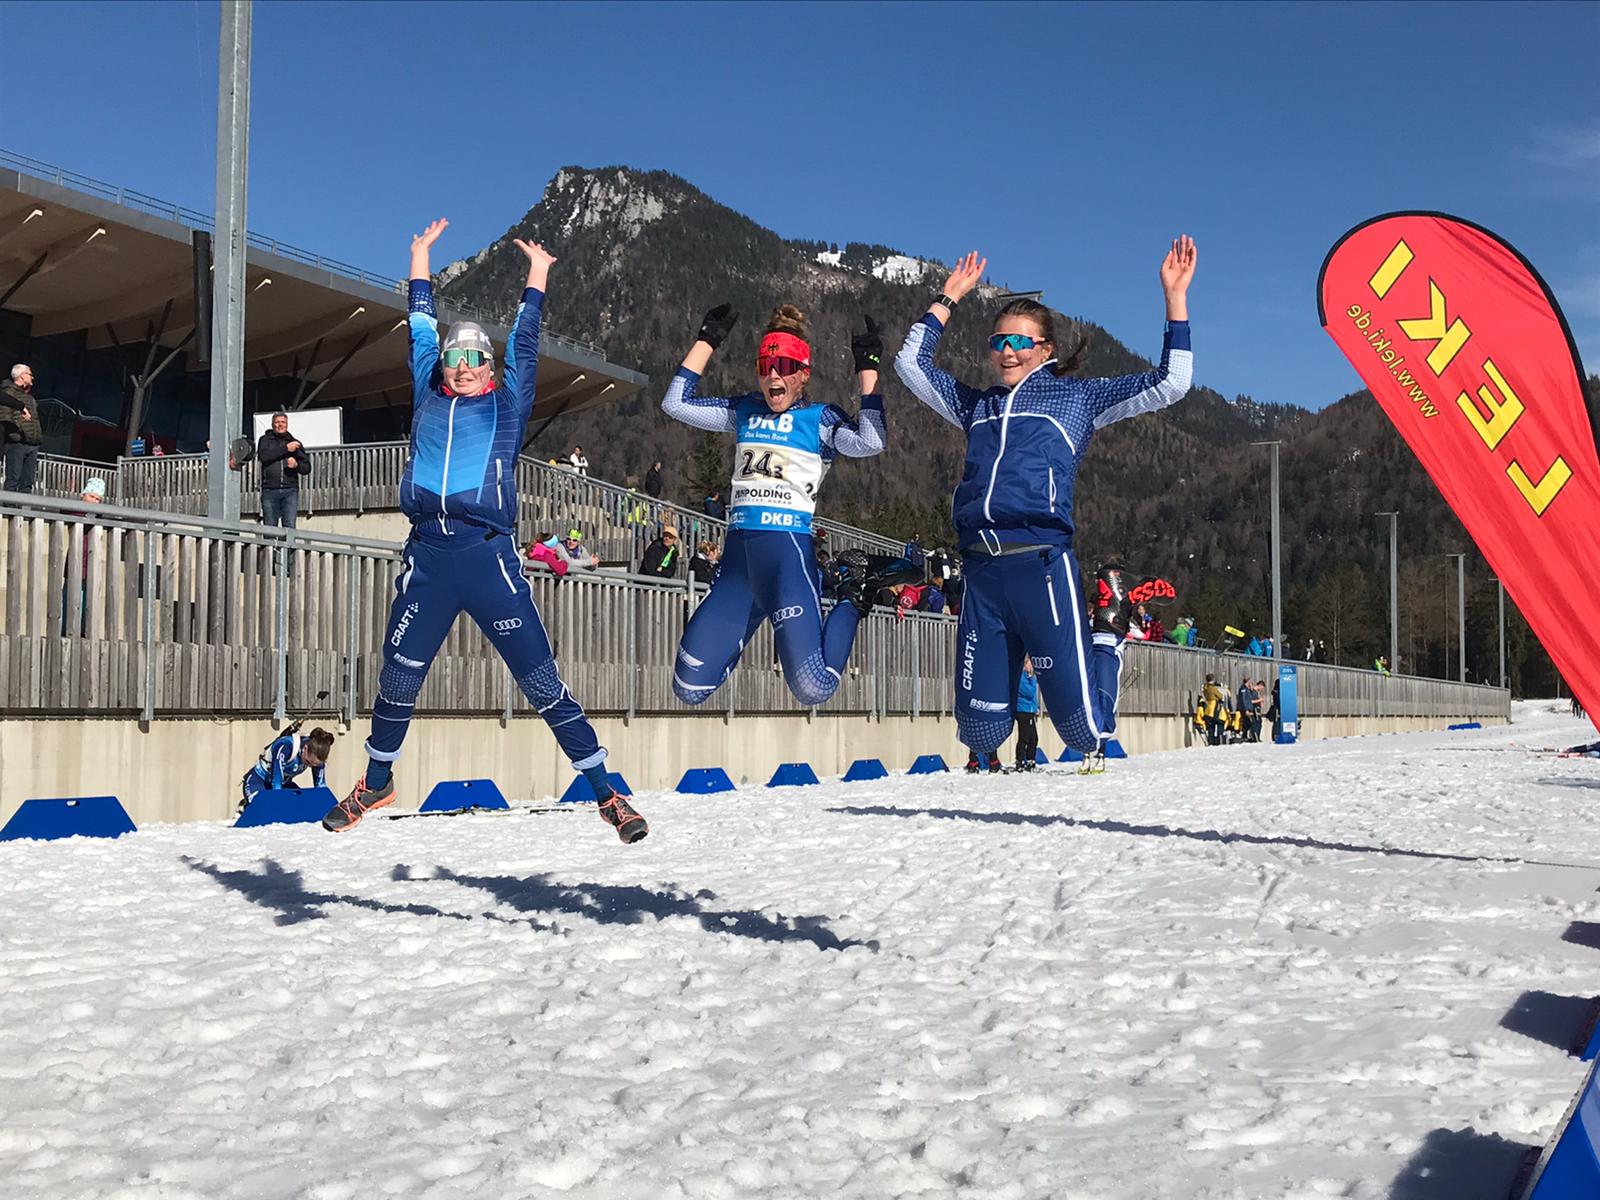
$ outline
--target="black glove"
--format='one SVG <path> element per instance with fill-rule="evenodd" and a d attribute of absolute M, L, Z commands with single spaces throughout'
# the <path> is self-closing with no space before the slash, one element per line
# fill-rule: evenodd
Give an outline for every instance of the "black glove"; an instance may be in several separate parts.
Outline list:
<path fill-rule="evenodd" d="M 851 346 L 856 372 L 879 371 L 883 352 L 883 344 L 877 324 L 870 315 L 864 315 L 866 332 L 853 334 Z"/>
<path fill-rule="evenodd" d="M 718 348 L 738 320 L 739 314 L 726 302 L 715 307 L 706 313 L 698 334 L 698 339 L 707 342 L 714 349 Z"/>

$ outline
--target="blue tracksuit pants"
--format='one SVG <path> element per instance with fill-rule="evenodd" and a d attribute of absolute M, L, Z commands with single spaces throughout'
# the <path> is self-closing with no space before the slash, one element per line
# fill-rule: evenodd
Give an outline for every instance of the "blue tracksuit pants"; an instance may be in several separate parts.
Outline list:
<path fill-rule="evenodd" d="M 996 557 L 972 552 L 962 558 L 966 587 L 958 631 L 955 716 L 962 743 L 983 755 L 998 749 L 1011 735 L 1013 707 L 1024 654 L 1032 657 L 1042 705 L 1068 747 L 1091 753 L 1112 728 L 1120 670 L 1120 645 L 1092 643 L 1085 600 L 1080 587 L 1077 563 L 1069 549 L 1060 547 Z"/>
<path fill-rule="evenodd" d="M 849 602 L 839 602 L 823 623 L 814 544 L 808 533 L 730 530 L 710 592 L 689 618 L 676 659 L 673 684 L 677 698 L 688 704 L 701 704 L 719 688 L 737 662 L 747 642 L 764 620 L 771 619 L 779 658 L 792 694 L 804 705 L 821 705 L 835 693 L 848 661 L 860 619 L 860 612 Z"/>
<path fill-rule="evenodd" d="M 391 762 L 398 758 L 426 673 L 460 612 L 467 611 L 510 668 L 521 690 L 549 725 L 562 750 L 578 770 L 598 765 L 607 758 L 584 712 L 561 679 L 513 539 L 509 535 L 472 532 L 430 538 L 415 530 L 404 549 L 404 560 L 382 648 L 384 655 L 367 752 L 374 760 Z"/>

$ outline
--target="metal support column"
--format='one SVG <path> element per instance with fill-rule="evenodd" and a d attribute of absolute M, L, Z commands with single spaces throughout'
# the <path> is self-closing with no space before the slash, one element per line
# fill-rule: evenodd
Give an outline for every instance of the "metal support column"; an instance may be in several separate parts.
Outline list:
<path fill-rule="evenodd" d="M 1375 515 L 1390 518 L 1390 572 L 1389 585 L 1390 645 L 1389 668 L 1392 673 L 1399 673 L 1398 640 L 1398 581 L 1397 530 L 1398 512 L 1380 512 Z"/>
<path fill-rule="evenodd" d="M 1505 621 L 1505 593 L 1503 581 L 1497 579 L 1498 601 L 1499 665 L 1499 683 L 1501 688 L 1507 687 Z"/>
<path fill-rule="evenodd" d="M 276 577 L 275 652 L 276 674 L 276 695 L 274 705 L 273 720 L 276 726 L 286 720 L 287 702 L 287 680 L 288 602 L 290 559 L 291 552 L 286 545 L 279 544 L 274 550 L 277 564 Z"/>
<path fill-rule="evenodd" d="M 141 722 L 148 728 L 153 718 L 155 703 L 156 675 L 155 646 L 155 631 L 159 570 L 154 558 L 154 533 L 147 528 L 143 535 L 143 555 L 144 589 L 143 630 L 145 657 L 143 676 Z"/>
<path fill-rule="evenodd" d="M 221 0 L 217 134 L 214 289 L 216 329 L 211 370 L 210 449 L 207 516 L 236 523 L 240 517 L 240 476 L 228 468 L 228 446 L 242 430 L 245 310 L 246 210 L 252 10 L 252 0 Z"/>
<path fill-rule="evenodd" d="M 1281 587 L 1282 564 L 1280 520 L 1280 453 L 1281 441 L 1265 441 L 1251 444 L 1271 446 L 1271 481 L 1270 485 L 1271 519 L 1272 607 L 1273 677 L 1277 677 L 1277 669 L 1283 657 L 1281 616 L 1282 612 L 1282 600 Z"/>
<path fill-rule="evenodd" d="M 353 727 L 357 712 L 357 668 L 358 662 L 357 615 L 362 559 L 352 555 L 347 560 L 347 589 L 345 623 L 345 658 L 346 668 L 344 717 L 347 727 Z"/>

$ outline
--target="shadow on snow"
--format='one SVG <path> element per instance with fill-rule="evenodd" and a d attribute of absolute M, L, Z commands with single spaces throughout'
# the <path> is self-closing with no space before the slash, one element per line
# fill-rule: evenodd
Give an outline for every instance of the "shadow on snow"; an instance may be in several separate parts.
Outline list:
<path fill-rule="evenodd" d="M 1387 1200 L 1504 1200 L 1540 1149 L 1465 1128 L 1457 1130 L 1437 1129 L 1428 1134 L 1423 1143 L 1392 1183 Z"/>
<path fill-rule="evenodd" d="M 637 924 L 645 918 L 693 917 L 705 931 L 774 942 L 807 942 L 824 951 L 863 947 L 876 952 L 880 943 L 839 937 L 826 926 L 826 918 L 814 916 L 787 917 L 756 912 L 712 909 L 702 903 L 717 898 L 707 889 L 694 894 L 657 891 L 639 886 L 557 882 L 544 875 L 529 877 L 463 875 L 440 866 L 429 876 L 415 876 L 407 865 L 397 865 L 390 874 L 395 881 L 446 881 L 488 892 L 500 903 L 527 914 L 563 914 L 605 924 Z M 361 896 L 313 891 L 305 886 L 301 874 L 270 859 L 263 860 L 260 869 L 229 870 L 185 856 L 183 863 L 256 904 L 275 911 L 278 926 L 325 918 L 328 905 L 348 905 L 384 914 L 438 917 L 462 921 L 507 919 L 495 913 L 471 914 L 447 911 L 428 904 L 392 904 Z M 553 927 L 529 918 L 533 928 L 548 931 Z"/>

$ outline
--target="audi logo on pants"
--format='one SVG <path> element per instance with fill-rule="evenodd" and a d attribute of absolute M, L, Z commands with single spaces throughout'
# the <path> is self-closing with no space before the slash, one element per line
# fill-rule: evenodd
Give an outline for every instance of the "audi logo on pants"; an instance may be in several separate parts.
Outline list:
<path fill-rule="evenodd" d="M 515 630 L 521 627 L 523 623 L 521 618 L 511 618 L 509 619 L 496 620 L 493 626 L 497 634 L 504 634 Z"/>
<path fill-rule="evenodd" d="M 804 610 L 803 606 L 791 606 L 777 610 L 772 617 L 772 621 L 775 626 L 787 620 L 800 616 Z"/>
<path fill-rule="evenodd" d="M 1030 656 L 1035 671 L 1048 670 L 1053 668 L 1053 658 L 1049 656 Z"/>

